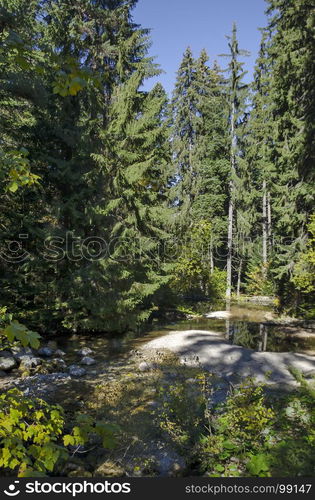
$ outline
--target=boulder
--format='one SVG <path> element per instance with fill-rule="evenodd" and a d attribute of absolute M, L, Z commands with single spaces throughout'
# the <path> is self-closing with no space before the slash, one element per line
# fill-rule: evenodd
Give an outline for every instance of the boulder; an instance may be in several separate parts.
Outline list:
<path fill-rule="evenodd" d="M 12 355 L 2 355 L 0 358 L 0 370 L 7 371 L 8 371 L 16 367 L 17 366 L 17 362 L 16 361 Z"/>
<path fill-rule="evenodd" d="M 2 350 L 1 352 L 0 350 L 0 357 L 12 357 L 12 353 L 10 351 L 6 350 Z"/>
<path fill-rule="evenodd" d="M 38 357 L 36 357 L 29 355 L 22 355 L 17 359 L 20 361 L 20 365 L 19 368 L 25 370 L 35 367 L 36 367 L 42 364 L 42 359 Z"/>
<path fill-rule="evenodd" d="M 93 350 L 88 347 L 83 347 L 85 348 L 81 348 L 78 352 L 79 355 L 82 356 L 87 356 L 93 353 Z"/>
<path fill-rule="evenodd" d="M 38 353 L 40 356 L 47 357 L 51 357 L 53 355 L 53 351 L 50 347 L 46 346 L 47 347 L 42 347 L 38 349 Z"/>
<path fill-rule="evenodd" d="M 85 375 L 86 374 L 86 370 L 83 368 L 77 365 L 70 365 L 69 368 L 69 372 L 72 377 L 81 377 Z"/>
<path fill-rule="evenodd" d="M 6 372 L 5 372 L 1 370 L 0 373 L 0 378 L 6 377 L 7 376 Z"/>
<path fill-rule="evenodd" d="M 83 357 L 80 363 L 84 365 L 88 365 L 86 366 L 92 365 L 96 363 L 96 360 L 93 358 L 88 356 L 84 356 L 86 357 Z"/>

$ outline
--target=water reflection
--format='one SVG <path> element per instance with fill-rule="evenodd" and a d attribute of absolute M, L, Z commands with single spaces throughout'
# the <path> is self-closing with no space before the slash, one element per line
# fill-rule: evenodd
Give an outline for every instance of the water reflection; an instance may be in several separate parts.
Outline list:
<path fill-rule="evenodd" d="M 232 344 L 250 348 L 256 350 L 260 352 L 267 350 L 268 338 L 268 325 L 261 323 L 247 323 L 243 321 L 231 321 L 229 318 L 226 322 L 226 339 Z"/>

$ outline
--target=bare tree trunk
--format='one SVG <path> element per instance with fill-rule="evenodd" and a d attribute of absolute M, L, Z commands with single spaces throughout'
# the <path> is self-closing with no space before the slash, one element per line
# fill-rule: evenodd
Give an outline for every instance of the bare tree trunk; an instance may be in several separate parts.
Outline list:
<path fill-rule="evenodd" d="M 264 326 L 263 339 L 263 344 L 262 348 L 264 352 L 267 350 L 267 346 L 268 332 L 268 328 L 265 324 Z"/>
<path fill-rule="evenodd" d="M 269 252 L 272 247 L 272 222 L 271 207 L 270 192 L 267 192 L 267 230 L 268 240 Z"/>
<path fill-rule="evenodd" d="M 235 124 L 236 108 L 234 100 L 232 104 L 231 123 L 231 169 L 230 192 L 229 208 L 228 221 L 228 230 L 227 253 L 227 277 L 226 298 L 231 299 L 232 278 L 232 267 L 233 245 L 233 238 L 234 216 L 234 192 L 235 188 L 234 183 L 234 177 L 236 170 L 236 157 L 235 153 L 237 140 L 235 130 Z"/>
<path fill-rule="evenodd" d="M 237 297 L 239 300 L 240 292 L 241 282 L 241 278 L 243 263 L 243 259 L 240 259 L 238 271 L 237 289 Z"/>
<path fill-rule="evenodd" d="M 267 199 L 266 180 L 264 180 L 263 183 L 263 201 L 262 205 L 263 219 L 262 223 L 263 227 L 263 246 L 262 255 L 263 261 L 264 271 L 266 271 L 268 259 L 268 225 L 267 204 L 268 204 Z"/>
<path fill-rule="evenodd" d="M 258 351 L 263 352 L 265 352 L 267 348 L 268 329 L 267 326 L 262 323 L 260 325 L 259 337 L 260 337 L 258 344 Z"/>
<path fill-rule="evenodd" d="M 212 275 L 214 271 L 214 267 L 213 250 L 213 246 L 212 239 L 211 237 L 210 250 L 210 274 Z"/>
<path fill-rule="evenodd" d="M 234 333 L 231 324 L 230 319 L 226 319 L 226 339 L 233 342 Z M 231 304 L 230 300 L 227 300 L 226 303 L 226 311 L 229 312 L 230 312 L 231 308 Z"/>

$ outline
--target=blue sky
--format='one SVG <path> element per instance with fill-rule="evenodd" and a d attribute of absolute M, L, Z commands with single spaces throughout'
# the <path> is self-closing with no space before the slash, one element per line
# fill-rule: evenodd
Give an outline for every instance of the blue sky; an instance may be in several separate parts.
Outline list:
<path fill-rule="evenodd" d="M 149 54 L 156 56 L 156 60 L 165 72 L 157 80 L 161 81 L 168 93 L 172 91 L 177 71 L 184 51 L 189 44 L 196 58 L 204 47 L 209 55 L 211 64 L 216 58 L 223 67 L 226 63 L 226 59 L 219 58 L 218 54 L 227 52 L 227 42 L 225 35 L 230 34 L 233 21 L 237 23 L 240 48 L 245 49 L 251 52 L 251 56 L 244 58 L 245 68 L 249 72 L 246 78 L 248 82 L 251 78 L 257 54 L 259 49 L 260 35 L 258 28 L 266 26 L 266 17 L 264 13 L 266 5 L 264 0 L 139 0 L 138 4 L 133 13 L 134 21 L 146 28 L 151 28 L 152 47 Z M 152 79 L 144 85 L 148 90 L 156 81 Z"/>

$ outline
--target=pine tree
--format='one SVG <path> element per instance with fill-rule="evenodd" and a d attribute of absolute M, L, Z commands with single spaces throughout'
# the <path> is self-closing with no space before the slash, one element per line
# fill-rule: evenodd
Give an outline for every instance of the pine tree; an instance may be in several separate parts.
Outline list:
<path fill-rule="evenodd" d="M 312 192 L 314 184 L 314 142 L 312 138 L 314 131 L 314 58 L 315 54 L 313 30 L 314 8 L 312 0 L 304 0 L 298 1 L 268 0 L 269 28 L 271 35 L 268 51 L 268 55 L 272 61 L 272 73 L 270 95 L 273 105 L 273 160 L 276 166 L 277 173 L 276 188 L 273 207 L 274 231 L 277 238 L 277 258 L 275 262 L 275 276 L 277 280 L 279 293 L 287 302 L 288 297 L 293 291 L 288 284 L 298 257 L 305 247 L 307 236 L 307 224 L 314 207 Z"/>
<path fill-rule="evenodd" d="M 161 219 L 167 216 L 163 208 L 165 171 L 168 155 L 167 128 L 164 123 L 165 93 L 160 86 L 148 94 L 139 90 L 145 78 L 159 72 L 147 54 L 148 32 L 135 25 L 131 17 L 131 9 L 136 2 L 89 0 L 79 2 L 51 0 L 32 4 L 36 6 L 27 22 L 34 48 L 45 56 L 43 66 L 31 68 L 33 78 L 38 75 L 40 93 L 27 94 L 26 105 L 32 109 L 32 123 L 25 127 L 30 135 L 21 138 L 27 145 L 32 166 L 41 179 L 39 189 L 24 190 L 15 199 L 16 211 L 11 211 L 11 220 L 18 224 L 18 232 L 28 234 L 27 248 L 31 258 L 17 265 L 5 264 L 5 301 L 15 303 L 16 308 L 28 310 L 28 320 L 40 328 L 63 326 L 74 329 L 123 330 L 148 316 L 158 290 L 168 279 L 157 263 L 165 233 Z M 27 2 L 21 0 L 13 4 L 10 13 L 16 19 L 19 7 L 25 7 Z M 14 71 L 20 71 L 15 60 Z"/>
<path fill-rule="evenodd" d="M 207 64 L 208 58 L 206 51 L 202 52 L 196 63 L 195 84 L 197 96 L 197 107 L 198 111 L 197 134 L 195 152 L 196 172 L 196 193 L 191 212 L 192 221 L 205 220 L 211 223 L 211 236 L 209 244 L 209 255 L 211 274 L 216 266 L 221 266 L 220 249 L 223 243 L 226 226 L 227 204 L 227 187 L 229 171 L 229 155 L 227 125 L 228 113 L 225 91 L 225 81 L 216 62 L 211 70 Z"/>
<path fill-rule="evenodd" d="M 252 90 L 252 107 L 249 119 L 246 126 L 245 141 L 246 159 L 248 171 L 250 177 L 248 190 L 253 194 L 247 209 L 251 212 L 252 217 L 250 230 L 251 248 L 248 256 L 249 260 L 249 266 L 248 271 L 252 279 L 253 273 L 261 276 L 262 283 L 271 277 L 269 271 L 272 258 L 272 207 L 274 196 L 274 187 L 276 172 L 273 159 L 272 114 L 272 103 L 270 99 L 271 62 L 267 54 L 269 35 L 266 30 L 262 30 L 262 37 L 259 55 L 257 59 Z"/>
<path fill-rule="evenodd" d="M 180 208 L 181 224 L 185 227 L 195 195 L 196 183 L 196 173 L 194 153 L 196 143 L 197 107 L 197 99 L 196 90 L 194 85 L 195 77 L 195 62 L 190 48 L 188 47 L 185 52 L 180 66 L 177 75 L 175 87 L 170 105 L 170 119 L 171 129 L 172 151 L 174 159 L 174 192 L 173 197 Z"/>
<path fill-rule="evenodd" d="M 194 60 L 189 48 L 185 54 L 179 71 L 172 102 L 172 126 L 171 131 L 175 176 L 174 182 L 176 192 L 178 193 L 177 210 L 180 216 L 181 227 L 180 231 L 181 239 L 187 239 L 187 244 L 183 243 L 183 252 L 191 247 L 191 234 L 198 234 L 206 227 L 209 240 L 200 257 L 203 262 L 199 281 L 192 288 L 195 294 L 199 286 L 199 293 L 205 294 L 211 288 L 209 278 L 207 284 L 204 277 L 213 275 L 216 265 L 220 265 L 219 249 L 222 245 L 223 232 L 226 225 L 226 180 L 229 172 L 228 155 L 228 139 L 227 128 L 228 110 L 225 94 L 225 83 L 217 64 L 212 70 L 208 65 L 208 55 L 204 49 L 198 59 Z M 193 274 L 198 276 L 198 265 L 195 270 L 191 270 Z M 183 268 L 183 260 L 178 264 Z M 207 273 L 204 266 L 208 268 Z"/>
<path fill-rule="evenodd" d="M 241 116 L 244 111 L 244 107 L 246 96 L 243 94 L 247 87 L 241 82 L 246 72 L 243 71 L 243 63 L 239 61 L 239 57 L 248 54 L 246 51 L 239 49 L 237 38 L 237 29 L 234 23 L 232 31 L 232 36 L 228 37 L 230 53 L 224 55 L 230 59 L 228 69 L 229 73 L 228 94 L 230 110 L 229 114 L 230 134 L 230 169 L 229 192 L 228 226 L 227 245 L 227 279 L 226 298 L 230 300 L 232 291 L 233 249 L 233 235 L 235 231 L 235 210 L 238 176 L 238 158 L 239 154 L 237 130 L 239 126 Z"/>

